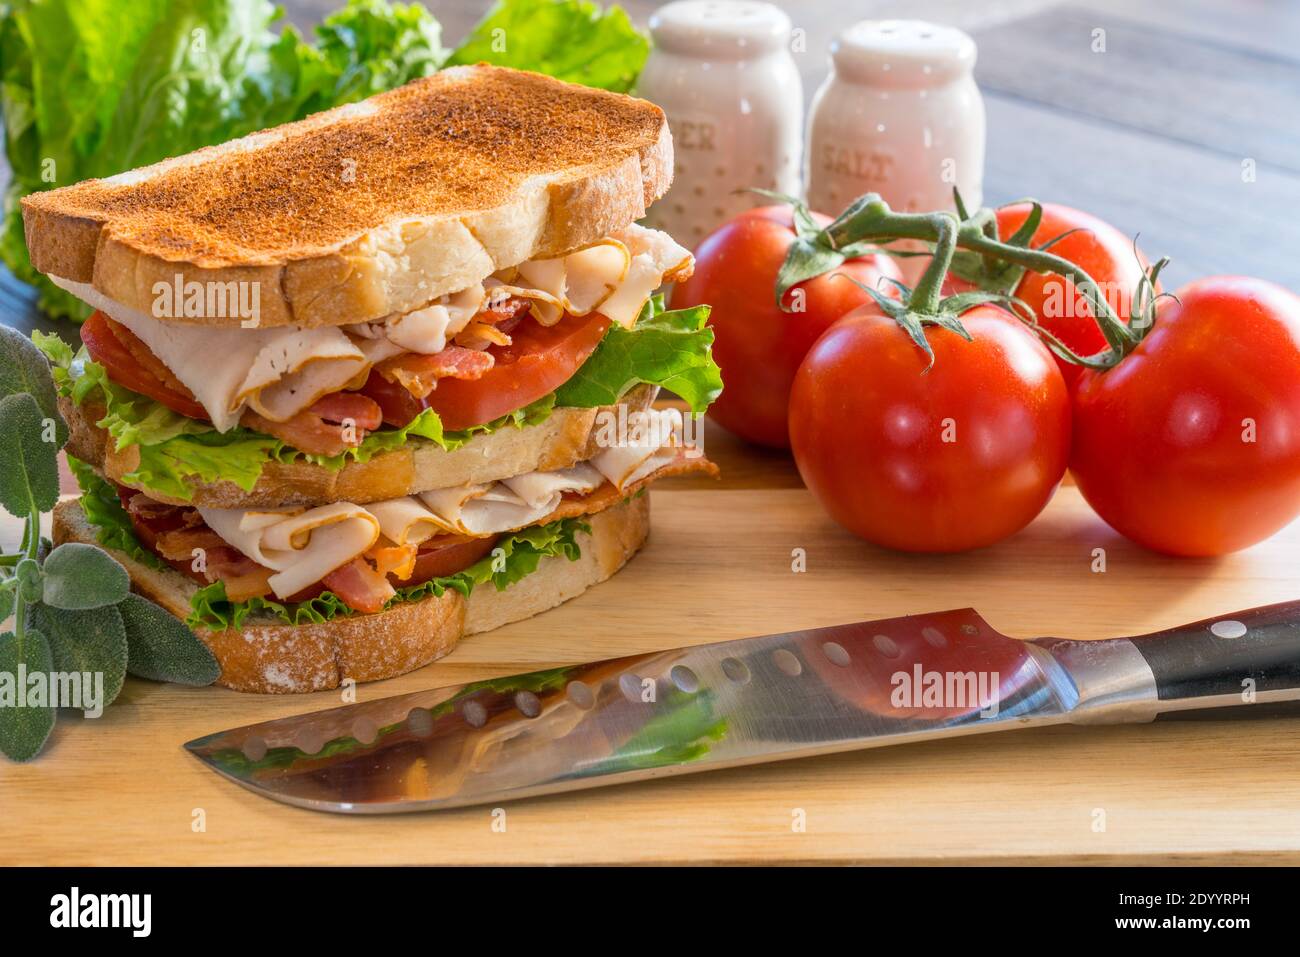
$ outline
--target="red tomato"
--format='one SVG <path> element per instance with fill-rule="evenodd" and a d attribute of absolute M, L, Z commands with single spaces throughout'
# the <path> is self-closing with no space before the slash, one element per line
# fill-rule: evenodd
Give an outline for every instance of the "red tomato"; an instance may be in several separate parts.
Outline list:
<path fill-rule="evenodd" d="M 725 224 L 699 244 L 694 275 L 672 292 L 672 308 L 684 308 L 707 303 L 713 306 L 709 322 L 716 335 L 712 354 L 720 367 L 726 388 L 710 410 L 710 416 L 725 428 L 750 441 L 774 447 L 790 447 L 787 421 L 790 386 L 799 365 L 811 345 L 826 328 L 846 313 L 871 300 L 856 284 L 834 273 L 843 273 L 874 289 L 882 277 L 900 278 L 898 267 L 891 258 L 880 254 L 849 261 L 831 272 L 804 282 L 787 293 L 786 304 L 796 304 L 795 292 L 802 289 L 805 311 L 786 313 L 777 308 L 774 298 L 775 278 L 795 237 L 790 208 L 773 206 L 746 211 Z M 820 225 L 830 219 L 814 213 Z"/>
<path fill-rule="evenodd" d="M 1132 298 L 1147 267 L 1146 259 L 1135 257 L 1132 241 L 1113 226 L 1087 213 L 1058 204 L 1043 204 L 1042 218 L 1030 245 L 1040 245 L 1069 230 L 1078 230 L 1050 247 L 1048 251 L 1080 266 L 1097 282 L 1110 307 L 1123 322 L 1129 323 Z M 1058 275 L 1026 272 L 1012 294 L 1025 302 L 1037 316 L 1040 324 L 1077 354 L 1090 357 L 1108 345 L 1092 316 L 1091 308 L 1075 288 L 1073 282 Z M 1023 224 L 1031 209 L 1030 204 L 1018 204 L 997 210 L 999 233 L 1005 240 Z M 1072 384 L 1077 380 L 1081 367 L 1057 359 L 1066 383 Z M 973 288 L 954 276 L 950 288 L 957 290 Z"/>
<path fill-rule="evenodd" d="M 388 382 L 373 370 L 361 392 L 379 403 L 386 424 L 404 427 L 426 407 L 436 410 L 446 430 L 459 430 L 485 423 L 539 400 L 570 379 L 597 347 L 609 326 L 609 320 L 596 312 L 581 318 L 567 314 L 556 324 L 547 328 L 528 318 L 512 329 L 510 346 L 491 346 L 488 350 L 496 359 L 493 367 L 476 380 L 443 378 L 425 399 L 418 399 L 399 384 Z"/>
<path fill-rule="evenodd" d="M 413 573 L 409 579 L 400 581 L 393 577 L 389 578 L 396 586 L 403 587 L 422 583 L 431 579 L 453 575 L 464 570 L 492 551 L 497 538 L 490 536 L 485 538 L 456 537 L 448 541 L 435 540 L 422 546 L 417 556 Z"/>
<path fill-rule="evenodd" d="M 794 457 L 805 483 L 837 522 L 871 542 L 905 551 L 954 552 L 992 544 L 1022 529 L 1044 508 L 1064 474 L 1071 444 L 1069 392 L 1049 352 L 1024 325 L 997 306 L 977 306 L 960 317 L 973 342 L 940 327 L 925 329 L 936 359 L 927 373 L 927 358 L 894 321 L 881 315 L 875 305 L 861 308 L 833 325 L 813 346 L 797 373 L 791 394 L 790 429 Z"/>
<path fill-rule="evenodd" d="M 1300 297 L 1267 281 L 1240 277 L 1211 277 L 1192 283 L 1160 303 L 1154 327 L 1132 353 L 1107 372 L 1084 371 L 1076 389 L 1072 469 L 1082 493 L 1099 515 L 1119 532 L 1151 549 L 1178 555 L 1219 555 L 1249 546 L 1273 534 L 1300 513 Z"/>
<path fill-rule="evenodd" d="M 111 380 L 126 388 L 154 399 L 177 413 L 208 422 L 207 412 L 187 390 L 182 392 L 169 387 L 132 355 L 114 333 L 107 317 L 102 312 L 96 311 L 82 324 L 80 334 L 90 358 L 104 367 Z"/>

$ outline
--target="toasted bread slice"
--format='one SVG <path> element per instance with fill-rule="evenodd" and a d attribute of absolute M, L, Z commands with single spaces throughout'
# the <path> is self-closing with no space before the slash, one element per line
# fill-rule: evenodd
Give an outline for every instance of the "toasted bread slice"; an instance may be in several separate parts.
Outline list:
<path fill-rule="evenodd" d="M 305 461 L 266 464 L 256 485 L 247 492 L 233 482 L 195 483 L 193 497 L 188 503 L 150 490 L 149 495 L 166 503 L 218 508 L 247 508 L 292 505 L 314 505 L 342 501 L 364 504 L 428 490 L 495 481 L 533 471 L 563 469 L 592 457 L 598 451 L 595 438 L 600 412 L 612 413 L 617 406 L 595 408 L 558 408 L 542 423 L 518 429 L 509 427 L 475 437 L 456 450 L 447 451 L 427 440 L 412 438 L 404 447 L 377 455 L 365 463 L 351 462 L 338 471 Z M 59 408 L 71 431 L 67 451 L 116 484 L 141 487 L 124 479 L 140 465 L 139 447 L 129 446 L 118 453 L 108 432 L 94 424 L 102 415 L 102 407 L 78 406 L 68 398 L 59 398 Z M 656 386 L 638 385 L 620 400 L 630 413 L 648 408 L 659 390 Z"/>
<path fill-rule="evenodd" d="M 222 670 L 217 683 L 239 691 L 262 693 L 300 693 L 335 688 L 347 677 L 359 682 L 393 677 L 420 667 L 449 653 L 461 638 L 534 616 L 574 597 L 617 572 L 645 542 L 649 532 L 649 495 L 642 495 L 589 516 L 591 533 L 576 536 L 582 555 L 576 562 L 557 556 L 544 558 L 536 570 L 502 592 L 489 584 L 474 588 L 468 600 L 453 590 L 417 601 L 401 603 L 377 614 L 356 614 L 319 624 L 287 625 L 277 619 L 249 617 L 243 628 L 217 632 L 199 628 L 197 635 L 213 652 Z M 114 549 L 107 549 L 129 572 L 134 590 L 183 620 L 190 612 L 190 599 L 199 586 L 177 571 L 153 569 Z M 58 503 L 53 514 L 53 539 L 57 544 L 70 541 L 97 544 L 96 534 L 75 499 Z"/>
<path fill-rule="evenodd" d="M 261 326 L 348 324 L 403 312 L 474 284 L 498 269 L 583 247 L 638 219 L 672 182 L 672 144 L 664 112 L 649 102 L 520 71 L 482 65 L 455 67 L 367 100 L 130 172 L 31 195 L 21 201 L 31 262 L 42 272 L 90 284 L 111 299 L 149 314 L 158 282 L 258 283 Z M 238 316 L 184 321 L 238 327 Z"/>

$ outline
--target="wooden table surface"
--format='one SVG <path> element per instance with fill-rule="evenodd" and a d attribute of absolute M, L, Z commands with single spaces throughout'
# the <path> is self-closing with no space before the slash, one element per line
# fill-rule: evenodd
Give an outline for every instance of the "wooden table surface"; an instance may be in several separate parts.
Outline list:
<path fill-rule="evenodd" d="M 119 701 L 95 722 L 64 714 L 45 755 L 25 766 L 0 763 L 0 863 L 427 863 L 803 861 L 908 862 L 1300 862 L 1300 738 L 1294 721 L 1188 722 L 1127 727 L 1042 729 L 755 767 L 510 804 L 504 834 L 494 830 L 488 808 L 393 818 L 348 819 L 281 807 L 223 781 L 180 750 L 181 742 L 221 728 L 334 705 L 336 694 L 278 699 L 129 680 Z M 787 629 L 973 604 L 1008 635 L 1094 637 L 1138 633 L 1300 595 L 1300 525 L 1247 552 L 1216 561 L 1177 561 L 1146 554 L 1106 529 L 1067 485 L 1040 519 L 1011 541 L 964 557 L 922 558 L 885 553 L 854 539 L 823 518 L 785 457 L 743 448 L 714 428 L 708 451 L 725 469 L 721 484 L 677 479 L 654 491 L 654 530 L 647 550 L 614 579 L 551 613 L 469 640 L 449 658 L 405 677 L 360 688 L 361 699 L 584 660 Z M 1300 59 L 1290 44 L 1300 28 L 1300 6 L 1279 2 L 1094 2 L 1083 4 L 1003 0 L 988 4 L 922 3 L 790 4 L 795 22 L 809 29 L 809 53 L 801 63 L 807 95 L 821 79 L 828 35 L 851 18 L 905 13 L 960 23 L 976 35 L 989 118 L 988 199 L 999 202 L 1030 193 L 1087 208 L 1142 238 L 1147 251 L 1173 254 L 1172 286 L 1205 272 L 1247 272 L 1299 287 L 1300 135 L 1293 122 L 1300 91 Z M 436 5 L 448 39 L 458 38 L 484 4 L 452 0 Z M 22 290 L 0 283 L 0 316 L 23 328 L 35 322 Z M 302 24 L 336 4 L 298 0 L 289 13 Z M 1107 30 L 1107 54 L 1094 54 L 1088 45 L 1096 28 Z M 807 549 L 807 573 L 790 572 L 791 549 Z M 1107 573 L 1089 570 L 1096 547 L 1107 549 Z M 1242 183 L 1241 160 L 1255 159 L 1258 178 Z M 806 813 L 806 832 L 792 830 L 792 815 Z M 654 4 L 627 4 L 642 21 Z M 0 525 L 0 541 L 13 541 L 13 523 Z"/>

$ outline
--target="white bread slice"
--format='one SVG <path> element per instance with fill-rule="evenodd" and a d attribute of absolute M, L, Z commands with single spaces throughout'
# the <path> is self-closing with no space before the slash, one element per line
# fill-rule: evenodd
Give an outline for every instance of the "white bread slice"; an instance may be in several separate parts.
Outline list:
<path fill-rule="evenodd" d="M 646 101 L 510 69 L 481 65 L 451 68 L 400 88 L 286 125 L 129 172 L 30 195 L 22 200 L 26 240 L 33 264 L 44 273 L 91 284 L 105 296 L 150 314 L 157 282 L 257 283 L 261 326 L 347 324 L 407 311 L 478 282 L 497 269 L 578 249 L 638 220 L 671 183 L 674 154 L 664 111 Z M 209 325 L 239 326 L 239 316 L 184 320 Z"/>
<path fill-rule="evenodd" d="M 189 503 L 150 491 L 152 497 L 169 503 L 218 508 L 245 508 L 285 505 L 315 505 L 347 500 L 359 504 L 403 496 L 414 492 L 494 481 L 536 470 L 558 470 L 591 458 L 598 450 L 594 439 L 599 413 L 613 411 L 615 407 L 596 408 L 558 408 L 542 423 L 520 429 L 509 427 L 476 436 L 457 450 L 447 451 L 429 441 L 414 439 L 402 448 L 377 455 L 365 463 L 351 462 L 338 471 L 304 461 L 285 464 L 269 462 L 254 488 L 247 492 L 232 482 L 198 483 Z M 59 398 L 60 411 L 71 429 L 67 452 L 95 468 L 104 477 L 118 484 L 139 465 L 139 447 L 130 446 L 117 453 L 109 433 L 95 425 L 103 410 L 78 406 L 67 398 Z M 656 386 L 640 385 L 629 391 L 620 402 L 631 412 L 648 408 L 658 393 Z"/>
<path fill-rule="evenodd" d="M 577 535 L 582 558 L 572 562 L 560 555 L 543 559 L 537 570 L 501 592 L 489 583 L 475 588 L 468 599 L 449 589 L 443 595 L 400 604 L 376 614 L 357 614 L 320 624 L 288 625 L 275 619 L 249 618 L 242 629 L 216 632 L 201 628 L 196 634 L 211 649 L 222 669 L 217 684 L 239 691 L 261 693 L 300 693 L 336 688 L 347 677 L 359 682 L 380 680 L 409 672 L 449 653 L 463 636 L 480 633 L 539 614 L 576 596 L 617 572 L 644 543 L 649 533 L 649 496 L 644 494 L 587 517 L 592 533 Z M 178 571 L 153 569 L 112 548 L 106 550 L 129 571 L 133 590 L 182 619 L 190 613 L 190 599 L 199 586 Z M 56 544 L 70 541 L 97 544 L 96 534 L 75 499 L 58 503 L 53 514 L 53 539 Z"/>

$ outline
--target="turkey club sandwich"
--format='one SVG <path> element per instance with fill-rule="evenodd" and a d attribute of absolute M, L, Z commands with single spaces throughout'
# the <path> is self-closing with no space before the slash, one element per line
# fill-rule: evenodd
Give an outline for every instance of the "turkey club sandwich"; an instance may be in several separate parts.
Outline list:
<path fill-rule="evenodd" d="M 704 309 L 665 312 L 655 289 L 691 274 L 692 258 L 671 236 L 635 224 L 671 181 L 672 146 L 663 112 L 650 103 L 511 69 L 457 67 L 362 102 L 127 173 L 32 195 L 22 202 L 27 242 L 36 267 L 97 310 L 82 327 L 80 350 L 43 337 L 73 434 L 67 450 L 84 494 L 55 512 L 56 541 L 98 541 L 129 569 L 136 589 L 186 620 L 215 652 L 227 687 L 264 692 L 309 691 L 400 674 L 448 652 L 461 636 L 534 615 L 609 577 L 642 545 L 648 532 L 648 483 L 690 470 L 717 471 L 690 443 L 692 417 L 650 407 L 660 384 L 668 384 L 699 415 L 721 390 Z"/>

